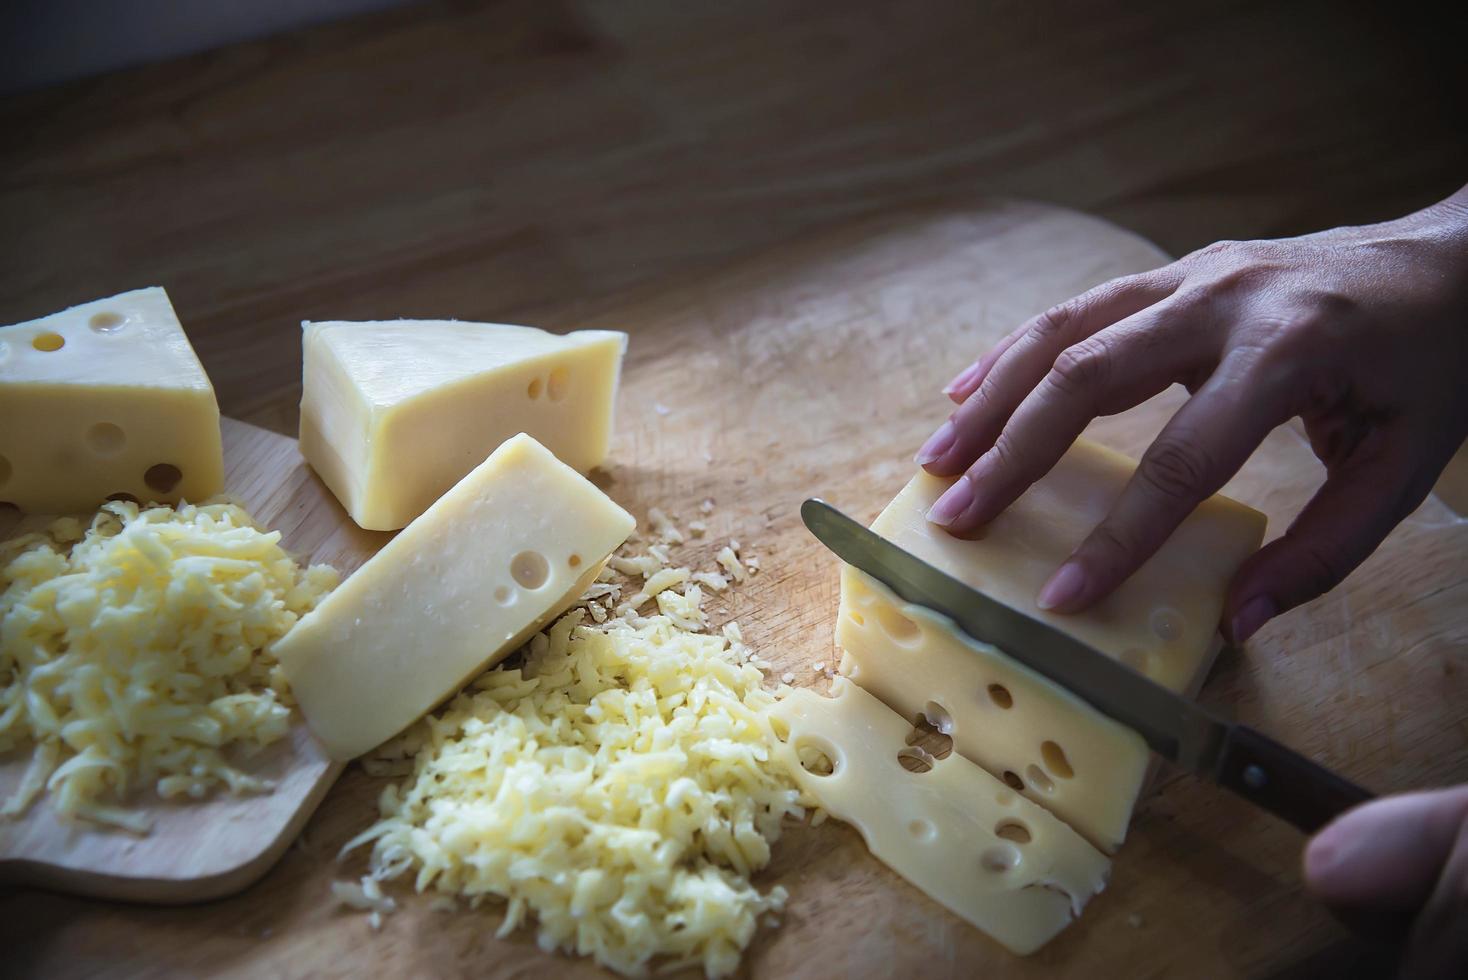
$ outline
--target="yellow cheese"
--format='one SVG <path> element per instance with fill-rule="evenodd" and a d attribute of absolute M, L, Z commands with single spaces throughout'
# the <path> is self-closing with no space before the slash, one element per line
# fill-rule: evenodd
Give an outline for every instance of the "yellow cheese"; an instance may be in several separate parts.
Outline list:
<path fill-rule="evenodd" d="M 109 497 L 125 497 L 138 501 L 200 500 L 220 492 L 223 476 L 219 413 L 212 386 L 188 341 L 163 289 L 155 287 L 128 292 L 14 326 L 0 327 L 0 499 L 28 512 L 61 513 L 93 510 Z"/>
<path fill-rule="evenodd" d="M 276 654 L 309 725 L 334 757 L 344 759 L 361 754 L 401 731 L 478 672 L 504 658 L 574 600 L 594 581 L 609 554 L 628 537 L 636 521 L 603 493 L 526 434 L 508 440 L 372 558 L 277 645 Z"/>
<path fill-rule="evenodd" d="M 0 805 L 0 819 L 23 813 L 46 790 L 56 811 L 145 833 L 150 823 L 144 814 L 126 807 L 138 785 L 155 789 L 159 796 L 201 798 L 222 785 L 238 793 L 266 790 L 271 784 L 237 767 L 235 744 L 259 747 L 283 737 L 289 729 L 289 709 L 277 698 L 271 646 L 338 581 L 328 565 L 302 571 L 279 546 L 279 533 L 260 530 L 241 508 L 226 504 L 142 509 L 128 502 L 111 502 L 85 530 L 75 518 L 62 518 L 44 535 L 29 535 L 0 545 L 0 755 L 30 744 L 32 761 L 15 795 Z"/>
<path fill-rule="evenodd" d="M 627 335 L 610 331 L 581 331 L 559 336 L 529 327 L 449 321 L 383 321 L 304 323 L 304 368 L 300 450 L 360 526 L 380 530 L 399 529 L 415 518 L 508 438 L 522 431 L 536 438 L 572 468 L 584 472 L 602 463 L 608 451 L 615 395 Z"/>
<path fill-rule="evenodd" d="M 1007 657 L 993 646 L 971 640 L 948 619 L 920 606 L 907 604 L 869 576 L 847 566 L 842 579 L 843 615 L 842 634 L 849 669 L 857 682 L 912 718 L 920 715 L 953 739 L 957 751 L 1044 805 L 1108 853 L 1119 847 L 1146 772 L 1148 749 L 1137 733 L 1108 719 L 1074 696 Z"/>
<path fill-rule="evenodd" d="M 833 815 L 855 826 L 873 854 L 921 890 L 1016 953 L 1032 953 L 1065 927 L 1106 883 L 1109 860 L 1060 821 L 957 753 L 930 761 L 929 771 L 909 772 L 899 759 L 920 750 L 906 746 L 909 723 L 862 689 L 838 677 L 830 699 L 798 689 L 771 708 L 771 718 L 784 741 L 776 750 L 799 785 Z M 812 749 L 829 760 L 830 768 L 813 764 Z"/>
<path fill-rule="evenodd" d="M 1038 610 L 1033 600 L 1045 580 L 1104 515 L 1134 468 L 1127 458 L 1085 441 L 1077 443 L 1055 468 L 994 521 L 977 541 L 958 540 L 925 520 L 926 510 L 952 481 L 919 473 L 872 524 L 873 530 L 926 561 L 994 597 L 1057 626 L 1177 691 L 1195 691 L 1216 649 L 1216 628 L 1228 579 L 1263 538 L 1264 515 L 1219 495 L 1208 500 L 1182 524 L 1160 551 L 1110 597 L 1083 615 L 1064 616 Z M 837 636 L 845 652 L 842 671 L 909 719 L 926 712 L 950 728 L 956 750 L 1057 813 L 1101 847 L 1113 851 L 1121 842 L 1149 761 L 1142 740 L 991 648 L 971 642 L 940 617 L 920 614 L 865 577 L 848 570 L 844 573 Z"/>
<path fill-rule="evenodd" d="M 784 815 L 802 816 L 797 791 L 769 751 L 772 741 L 765 715 L 773 700 L 749 654 L 723 637 L 691 633 L 664 616 L 649 617 L 638 627 L 617 619 L 604 628 L 581 625 L 582 612 L 575 609 L 533 639 L 523 665 L 485 672 L 462 694 L 382 751 L 381 756 L 411 756 L 411 773 L 380 798 L 381 819 L 343 848 L 372 843 L 371 872 L 362 889 L 369 900 L 376 881 L 408 876 L 419 891 L 431 889 L 443 897 L 507 902 L 499 935 L 534 927 L 541 949 L 574 952 L 631 977 L 698 966 L 710 978 L 732 974 L 761 920 L 783 908 L 787 892 L 778 886 L 762 892 L 749 877 L 768 864 Z"/>

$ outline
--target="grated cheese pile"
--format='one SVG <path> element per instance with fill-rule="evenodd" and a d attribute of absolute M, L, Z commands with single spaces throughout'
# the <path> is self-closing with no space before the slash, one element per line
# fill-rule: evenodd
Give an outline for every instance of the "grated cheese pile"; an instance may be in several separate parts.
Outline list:
<path fill-rule="evenodd" d="M 329 565 L 302 570 L 279 546 L 279 532 L 262 532 L 243 509 L 231 504 L 148 508 L 120 501 L 107 504 L 86 529 L 74 517 L 57 520 L 45 534 L 25 535 L 0 547 L 0 757 L 31 745 L 31 762 L 16 793 L 0 805 L 0 816 L 22 815 L 45 790 L 59 812 L 143 833 L 149 829 L 148 818 L 124 805 L 135 787 L 153 785 L 160 796 L 201 798 L 222 785 L 237 793 L 266 790 L 269 784 L 238 769 L 226 754 L 233 743 L 263 747 L 288 733 L 288 711 L 269 647 L 339 581 Z"/>
<path fill-rule="evenodd" d="M 620 557 L 613 561 L 646 579 L 634 601 L 678 595 L 680 615 L 637 616 L 631 608 L 598 624 L 586 622 L 591 605 L 618 587 L 593 586 L 584 602 L 531 641 L 521 666 L 489 670 L 439 712 L 429 716 L 372 760 L 379 766 L 412 758 L 409 778 L 382 791 L 379 821 L 344 847 L 345 851 L 371 843 L 370 873 L 361 890 L 339 889 L 338 899 L 356 908 L 372 907 L 376 929 L 384 906 L 369 884 L 413 873 L 416 890 L 507 903 L 501 937 L 534 919 L 541 949 L 577 952 L 626 975 L 699 966 L 712 978 L 734 972 L 762 917 L 782 910 L 787 892 L 779 886 L 762 895 L 748 877 L 767 864 L 784 815 L 803 816 L 801 795 L 769 752 L 774 737 L 765 713 L 775 700 L 735 623 L 709 634 L 688 571 Z M 688 582 L 682 597 L 670 587 Z"/>

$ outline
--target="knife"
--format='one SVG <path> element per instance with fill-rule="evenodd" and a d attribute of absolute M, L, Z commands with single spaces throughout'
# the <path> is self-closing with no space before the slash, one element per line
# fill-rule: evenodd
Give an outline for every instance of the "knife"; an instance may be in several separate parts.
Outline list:
<path fill-rule="evenodd" d="M 1074 693 L 1102 713 L 1137 732 L 1154 751 L 1284 819 L 1307 833 L 1315 832 L 1345 810 L 1374 798 L 1373 794 L 1250 727 L 1229 722 L 1049 624 L 987 596 L 899 548 L 819 499 L 808 499 L 800 509 L 808 530 L 839 558 L 876 579 L 905 601 L 946 615 L 971 637 L 993 645 L 1020 663 Z"/>

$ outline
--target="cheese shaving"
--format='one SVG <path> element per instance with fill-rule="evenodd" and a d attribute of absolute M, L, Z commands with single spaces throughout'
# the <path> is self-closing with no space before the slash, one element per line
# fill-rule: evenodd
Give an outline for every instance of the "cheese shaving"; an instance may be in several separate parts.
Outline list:
<path fill-rule="evenodd" d="M 0 547 L 0 756 L 30 746 L 31 762 L 18 790 L 0 806 L 0 817 L 23 815 L 44 791 L 59 812 L 145 834 L 151 823 L 125 805 L 137 786 L 152 786 L 160 796 L 202 798 L 221 786 L 238 793 L 268 790 L 271 784 L 240 769 L 230 760 L 230 747 L 258 748 L 282 738 L 289 730 L 288 692 L 270 654 L 271 647 L 338 582 L 336 570 L 320 565 L 303 571 L 279 546 L 280 534 L 259 529 L 243 509 L 231 504 L 147 508 L 120 501 L 107 504 L 85 530 L 73 517 L 56 521 L 45 534 L 25 535 Z"/>

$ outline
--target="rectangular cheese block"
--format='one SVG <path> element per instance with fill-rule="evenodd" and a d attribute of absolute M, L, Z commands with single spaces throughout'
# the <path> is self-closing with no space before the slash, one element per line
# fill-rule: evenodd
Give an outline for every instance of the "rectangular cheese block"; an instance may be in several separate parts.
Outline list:
<path fill-rule="evenodd" d="M 901 756 L 918 751 L 905 745 L 911 725 L 876 698 L 839 677 L 829 699 L 804 689 L 795 691 L 769 709 L 779 742 L 775 752 L 799 786 L 834 816 L 856 827 L 872 854 L 932 898 L 1021 956 L 1035 951 L 1067 925 L 1106 883 L 1110 861 L 1069 827 L 957 753 L 929 761 L 931 769 L 917 773 L 902 766 Z M 829 759 L 830 773 L 801 761 L 812 748 Z"/>
<path fill-rule="evenodd" d="M 874 532 L 981 591 L 1058 627 L 1176 691 L 1195 693 L 1217 649 L 1217 625 L 1226 588 L 1235 570 L 1261 542 L 1266 518 L 1255 510 L 1218 495 L 1204 502 L 1145 565 L 1111 596 L 1083 614 L 1067 616 L 1038 610 L 1033 600 L 1046 579 L 1105 514 L 1135 468 L 1129 458 L 1082 440 L 975 540 L 959 540 L 925 520 L 927 509 L 952 482 L 919 472 L 873 523 Z M 1044 804 L 1108 852 L 1120 844 L 1150 760 L 1141 740 L 991 647 L 974 643 L 940 617 L 919 614 L 862 574 L 845 571 L 836 637 L 844 652 L 842 671 L 908 718 L 930 712 L 950 727 L 956 750 Z"/>
<path fill-rule="evenodd" d="M 636 521 L 583 476 L 568 467 L 527 434 L 513 436 L 383 548 L 292 629 L 273 649 L 311 728 L 335 759 L 352 759 L 398 733 L 483 670 L 511 653 L 585 592 L 609 556 L 630 534 Z"/>
<path fill-rule="evenodd" d="M 529 327 L 456 321 L 399 320 L 376 322 L 308 322 L 303 325 L 303 387 L 300 450 L 360 526 L 377 530 L 400 529 L 420 514 L 508 438 L 523 431 L 540 441 L 564 462 L 583 473 L 602 463 L 608 453 L 615 397 L 627 335 L 611 331 L 579 331 L 560 336 Z"/>
<path fill-rule="evenodd" d="M 127 292 L 28 322 L 0 328 L 0 500 L 27 512 L 60 513 L 92 510 L 111 497 L 172 503 L 182 499 L 200 501 L 222 490 L 223 468 L 219 413 L 214 391 L 162 287 Z"/>

